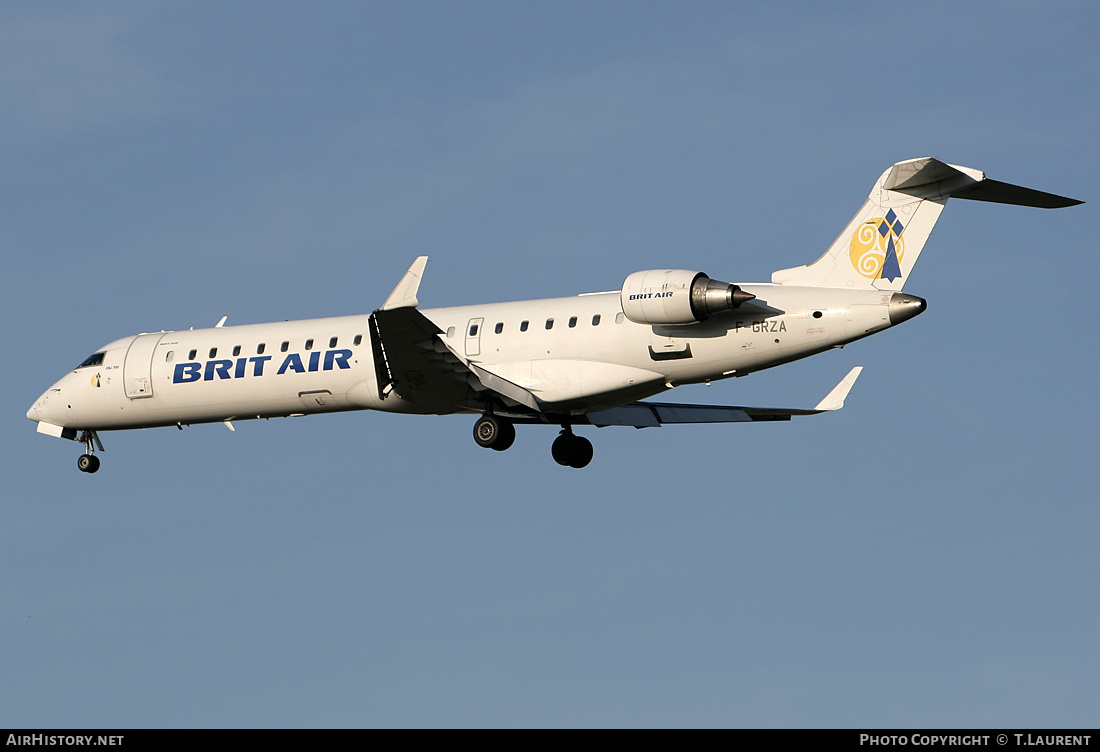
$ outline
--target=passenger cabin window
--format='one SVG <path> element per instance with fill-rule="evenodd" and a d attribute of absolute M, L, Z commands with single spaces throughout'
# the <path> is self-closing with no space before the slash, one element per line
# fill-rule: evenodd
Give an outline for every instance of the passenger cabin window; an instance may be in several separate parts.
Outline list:
<path fill-rule="evenodd" d="M 469 336 L 476 336 L 478 331 L 478 324 L 474 324 L 470 326 L 469 332 Z"/>
<path fill-rule="evenodd" d="M 241 351 L 241 347 L 240 345 L 236 345 L 233 349 L 232 354 L 235 358 L 235 356 L 239 356 Z"/>
<path fill-rule="evenodd" d="M 103 363 L 105 352 L 100 352 L 92 355 L 85 359 L 77 368 L 81 368 L 100 365 Z"/>
<path fill-rule="evenodd" d="M 501 334 L 505 325 L 501 322 L 498 322 L 495 326 L 494 330 L 496 334 Z"/>
<path fill-rule="evenodd" d="M 174 359 L 174 351 L 168 351 L 166 355 L 166 362 L 172 362 Z"/>
<path fill-rule="evenodd" d="M 188 360 L 192 361 L 196 360 L 197 352 L 197 350 L 193 349 L 189 352 L 188 356 Z"/>
<path fill-rule="evenodd" d="M 287 341 L 283 341 L 280 347 L 281 352 L 287 352 L 289 347 L 289 342 Z"/>
<path fill-rule="evenodd" d="M 311 338 L 306 340 L 305 344 L 305 348 L 306 350 L 310 350 L 313 348 L 314 340 Z"/>
<path fill-rule="evenodd" d="M 554 324 L 554 320 L 553 318 L 549 318 L 548 320 L 547 318 L 545 325 L 545 329 L 548 330 L 552 329 L 552 328 Z"/>
<path fill-rule="evenodd" d="M 454 336 L 455 334 L 455 327 L 453 326 L 449 326 L 447 332 L 447 337 L 450 338 Z"/>
<path fill-rule="evenodd" d="M 521 322 L 520 327 L 520 331 L 523 332 L 528 331 L 529 321 L 525 320 Z"/>
<path fill-rule="evenodd" d="M 625 316 L 623 312 L 618 312 L 615 317 L 615 324 L 620 324 L 624 322 Z"/>
<path fill-rule="evenodd" d="M 264 343 L 259 343 L 256 350 L 257 355 L 262 354 L 264 353 L 266 346 Z"/>
<path fill-rule="evenodd" d="M 570 317 L 568 324 L 569 328 L 574 328 L 576 325 L 578 320 L 576 316 L 572 316 L 574 317 Z"/>
<path fill-rule="evenodd" d="M 330 348 L 334 348 L 336 347 L 338 342 L 338 338 L 337 337 L 333 337 L 331 338 L 330 338 L 328 347 Z"/>
<path fill-rule="evenodd" d="M 353 344 L 356 346 L 360 345 L 362 341 L 362 334 L 358 334 L 354 336 Z"/>
<path fill-rule="evenodd" d="M 212 359 L 216 357 L 217 352 L 217 348 L 216 347 L 209 349 L 209 358 Z"/>

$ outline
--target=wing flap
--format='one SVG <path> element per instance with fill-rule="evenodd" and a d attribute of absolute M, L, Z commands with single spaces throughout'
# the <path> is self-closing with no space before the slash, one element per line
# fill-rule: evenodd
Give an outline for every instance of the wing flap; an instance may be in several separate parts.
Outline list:
<path fill-rule="evenodd" d="M 468 367 L 485 387 L 505 396 L 520 404 L 524 405 L 536 411 L 541 410 L 538 400 L 532 392 L 513 382 L 487 370 L 476 364 L 467 363 Z"/>
<path fill-rule="evenodd" d="M 734 407 L 665 403 L 636 402 L 631 404 L 605 410 L 587 413 L 588 422 L 598 427 L 615 426 L 632 426 L 636 428 L 655 427 L 666 424 L 693 423 L 751 422 L 753 418 L 742 407 Z"/>
<path fill-rule="evenodd" d="M 593 360 L 558 358 L 546 358 L 520 362 L 468 364 L 485 386 L 542 412 L 568 411 L 619 403 L 651 395 L 663 390 L 666 377 L 656 372 L 624 365 Z M 515 390 L 526 393 L 530 402 L 519 398 Z"/>

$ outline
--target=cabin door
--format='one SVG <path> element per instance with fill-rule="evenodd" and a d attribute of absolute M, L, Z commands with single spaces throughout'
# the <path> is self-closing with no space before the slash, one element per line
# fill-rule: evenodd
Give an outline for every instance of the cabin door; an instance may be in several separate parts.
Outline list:
<path fill-rule="evenodd" d="M 480 337 L 484 319 L 482 318 L 473 318 L 469 320 L 467 327 L 465 343 L 465 354 L 469 357 L 480 355 Z"/>
<path fill-rule="evenodd" d="M 148 398 L 153 396 L 153 391 L 151 375 L 152 363 L 157 344 L 164 337 L 164 333 L 139 334 L 131 343 L 126 355 L 123 370 L 123 378 L 125 394 L 130 399 Z"/>

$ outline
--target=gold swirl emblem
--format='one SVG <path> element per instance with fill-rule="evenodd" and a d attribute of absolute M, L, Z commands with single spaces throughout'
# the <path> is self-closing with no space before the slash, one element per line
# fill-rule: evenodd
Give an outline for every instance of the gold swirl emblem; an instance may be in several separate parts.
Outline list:
<path fill-rule="evenodd" d="M 101 386 L 100 380 L 101 381 L 100 375 L 98 373 L 91 378 L 91 382 L 92 386 L 97 387 L 97 388 Z"/>
<path fill-rule="evenodd" d="M 883 267 L 892 249 L 898 263 L 904 258 L 904 243 L 898 222 L 882 217 L 868 219 L 858 227 L 851 239 L 849 252 L 852 265 L 862 276 L 872 279 L 876 279 L 882 276 Z"/>

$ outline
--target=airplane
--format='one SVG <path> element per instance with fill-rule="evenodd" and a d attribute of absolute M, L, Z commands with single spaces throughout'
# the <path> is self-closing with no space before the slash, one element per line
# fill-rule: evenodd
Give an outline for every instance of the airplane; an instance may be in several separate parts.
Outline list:
<path fill-rule="evenodd" d="M 770 283 L 729 284 L 690 269 L 655 269 L 630 273 L 619 290 L 569 297 L 421 310 L 417 295 L 428 257 L 418 257 L 382 306 L 371 314 L 225 327 L 225 316 L 212 328 L 140 333 L 102 346 L 42 394 L 26 412 L 41 433 L 79 442 L 85 447 L 77 468 L 89 474 L 99 470 L 100 432 L 221 422 L 234 431 L 233 421 L 355 410 L 378 410 L 400 413 L 477 415 L 473 438 L 482 447 L 503 452 L 515 441 L 517 423 L 561 426 L 551 452 L 558 465 L 584 468 L 594 456 L 591 442 L 573 431 L 579 425 L 653 427 L 670 424 L 778 421 L 840 409 L 862 369 L 856 366 L 812 409 L 696 405 L 643 401 L 678 386 L 738 377 L 837 348 L 911 319 L 926 309 L 925 299 L 901 291 L 949 197 L 1045 208 L 1069 207 L 1084 202 L 989 179 L 980 171 L 926 157 L 898 162 L 881 174 L 862 207 L 820 258 L 809 264 L 773 272 Z"/>

